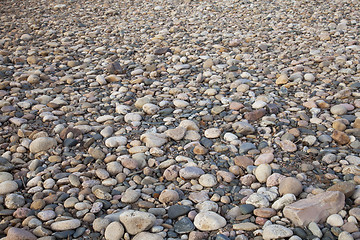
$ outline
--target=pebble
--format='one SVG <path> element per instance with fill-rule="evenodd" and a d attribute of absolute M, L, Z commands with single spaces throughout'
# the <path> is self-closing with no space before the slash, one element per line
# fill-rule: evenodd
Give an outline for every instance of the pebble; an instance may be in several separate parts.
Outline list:
<path fill-rule="evenodd" d="M 263 231 L 263 233 L 262 235 L 264 240 L 271 239 L 280 239 L 290 237 L 293 235 L 293 231 L 290 229 L 281 225 L 273 224 L 266 226 Z"/>
<path fill-rule="evenodd" d="M 11 193 L 17 190 L 18 188 L 18 184 L 14 181 L 10 180 L 6 180 L 6 181 L 0 183 L 0 195 L 5 194 Z"/>
<path fill-rule="evenodd" d="M 68 230 L 75 229 L 81 226 L 81 221 L 77 219 L 69 219 L 71 220 L 57 221 L 56 221 L 50 225 L 50 226 L 53 231 L 64 231 Z"/>
<path fill-rule="evenodd" d="M 300 181 L 297 179 L 293 177 L 286 177 L 280 181 L 279 187 L 279 191 L 280 195 L 291 194 L 295 194 L 293 195 L 297 196 L 302 192 L 303 188 L 303 187 Z"/>
<path fill-rule="evenodd" d="M 32 153 L 37 153 L 42 151 L 46 151 L 56 146 L 57 144 L 56 140 L 54 138 L 46 137 L 40 137 L 31 142 L 29 148 Z"/>
<path fill-rule="evenodd" d="M 131 210 L 127 210 L 120 214 L 120 218 L 119 216 L 120 221 L 124 226 L 127 232 L 132 235 L 136 235 L 136 234 L 149 229 L 155 224 L 156 217 L 153 214 L 149 213 Z"/>
<path fill-rule="evenodd" d="M 272 170 L 270 165 L 268 164 L 260 164 L 255 170 L 254 174 L 257 180 L 261 183 L 265 183 L 267 179 L 271 174 L 271 172 Z"/>
<path fill-rule="evenodd" d="M 225 226 L 226 225 L 226 221 L 225 218 L 214 212 L 208 211 L 204 211 L 199 213 L 195 216 L 194 223 L 195 227 L 201 231 L 210 231 L 217 230 Z"/>
<path fill-rule="evenodd" d="M 34 240 L 39 239 L 36 236 L 29 231 L 20 228 L 12 227 L 8 230 L 6 239 L 21 240 Z"/>
<path fill-rule="evenodd" d="M 106 240 L 118 240 L 122 238 L 125 232 L 125 230 L 121 223 L 120 223 L 116 221 L 112 222 L 106 227 L 104 235 Z"/>

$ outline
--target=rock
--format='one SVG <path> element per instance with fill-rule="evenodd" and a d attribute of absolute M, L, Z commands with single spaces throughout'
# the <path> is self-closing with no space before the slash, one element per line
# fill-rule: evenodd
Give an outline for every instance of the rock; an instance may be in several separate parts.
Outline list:
<path fill-rule="evenodd" d="M 287 83 L 288 83 L 289 80 L 287 75 L 286 74 L 282 74 L 277 78 L 276 83 L 278 85 L 283 85 Z"/>
<path fill-rule="evenodd" d="M 345 106 L 343 105 L 334 105 L 336 106 L 332 106 L 330 109 L 330 112 L 335 115 L 343 115 L 347 113 L 347 110 Z"/>
<path fill-rule="evenodd" d="M 356 186 L 355 184 L 349 181 L 345 182 L 341 182 L 337 183 L 334 185 L 328 188 L 327 191 L 339 191 L 345 194 L 346 199 L 347 198 L 351 197 L 355 190 Z"/>
<path fill-rule="evenodd" d="M 0 185 L 0 195 L 11 193 L 17 190 L 18 188 L 18 184 L 14 181 L 6 180 L 8 181 L 1 182 Z"/>
<path fill-rule="evenodd" d="M 156 218 L 153 214 L 149 213 L 131 210 L 126 210 L 125 212 L 121 213 L 120 217 L 120 221 L 125 227 L 127 232 L 132 235 L 136 235 L 136 234 L 147 230 L 151 228 L 155 223 Z"/>
<path fill-rule="evenodd" d="M 266 240 L 277 239 L 281 239 L 285 238 L 290 237 L 293 235 L 293 231 L 290 229 L 286 227 L 279 225 L 275 224 L 271 224 L 271 225 L 266 226 L 263 231 L 263 239 Z"/>
<path fill-rule="evenodd" d="M 295 195 L 291 193 L 286 193 L 288 194 L 285 194 L 280 198 L 277 200 L 272 204 L 272 208 L 276 210 L 279 210 L 288 205 L 296 201 L 296 197 Z"/>
<path fill-rule="evenodd" d="M 170 129 L 166 131 L 165 132 L 166 136 L 176 141 L 178 141 L 182 139 L 183 139 L 183 136 L 184 138 L 186 132 L 186 128 L 180 126 L 173 129 Z"/>
<path fill-rule="evenodd" d="M 205 173 L 203 170 L 197 167 L 184 167 L 186 168 L 182 168 L 179 172 L 180 177 L 186 179 L 194 179 L 198 178 Z"/>
<path fill-rule="evenodd" d="M 253 205 L 258 208 L 265 208 L 269 207 L 270 204 L 268 199 L 265 195 L 257 193 L 253 193 L 247 198 L 246 203 L 246 204 L 250 204 Z"/>
<path fill-rule="evenodd" d="M 101 159 L 101 160 L 105 158 L 105 154 L 101 149 L 97 148 L 90 147 L 88 150 L 88 153 L 95 159 Z"/>
<path fill-rule="evenodd" d="M 217 183 L 217 181 L 215 176 L 211 174 L 204 174 L 200 176 L 199 181 L 200 184 L 205 187 L 212 187 L 216 185 Z"/>
<path fill-rule="evenodd" d="M 254 209 L 254 215 L 259 217 L 266 218 L 271 218 L 271 217 L 276 215 L 276 210 L 272 208 L 256 208 L 258 209 Z"/>
<path fill-rule="evenodd" d="M 174 224 L 174 228 L 175 232 L 179 233 L 180 234 L 188 233 L 194 230 L 195 228 L 195 227 L 191 220 L 187 217 L 184 217 L 182 218 Z"/>
<path fill-rule="evenodd" d="M 249 121 L 256 121 L 264 116 L 266 113 L 267 112 L 266 109 L 262 108 L 251 112 L 249 112 L 244 115 L 245 119 L 247 119 Z"/>
<path fill-rule="evenodd" d="M 204 134 L 206 138 L 212 139 L 214 138 L 218 138 L 221 134 L 221 130 L 217 128 L 210 128 L 206 130 L 205 130 Z"/>
<path fill-rule="evenodd" d="M 152 147 L 160 147 L 166 143 L 167 142 L 166 137 L 164 134 L 154 133 L 145 133 L 140 136 L 140 140 L 144 142 L 145 143 L 147 147 L 151 148 Z"/>
<path fill-rule="evenodd" d="M 324 222 L 330 215 L 338 212 L 344 207 L 345 203 L 345 195 L 338 191 L 330 191 L 321 193 L 311 197 L 297 201 L 285 207 L 283 211 L 284 216 L 289 219 L 297 226 L 305 226 L 311 222 Z"/>
<path fill-rule="evenodd" d="M 246 222 L 242 223 L 234 224 L 233 227 L 234 230 L 249 231 L 254 231 L 258 229 L 259 227 L 259 226 L 253 223 L 249 222 Z"/>
<path fill-rule="evenodd" d="M 268 164 L 260 164 L 255 170 L 254 174 L 257 180 L 261 183 L 265 183 L 267 179 L 271 174 L 271 172 L 272 170 L 270 165 Z"/>
<path fill-rule="evenodd" d="M 282 180 L 281 181 L 279 185 L 279 193 L 282 195 L 288 194 L 290 193 L 295 195 L 296 196 L 297 196 L 302 192 L 303 188 L 303 187 L 300 181 L 297 179 L 293 177 L 287 177 Z"/>
<path fill-rule="evenodd" d="M 110 137 L 105 141 L 105 145 L 110 148 L 115 148 L 117 147 L 126 145 L 127 142 L 127 138 L 122 136 L 113 136 L 115 137 Z"/>
<path fill-rule="evenodd" d="M 147 103 L 143 105 L 142 108 L 144 112 L 150 115 L 152 115 L 157 114 L 160 109 L 160 107 L 154 104 L 150 103 Z"/>
<path fill-rule="evenodd" d="M 8 230 L 6 239 L 17 240 L 34 240 L 38 239 L 35 235 L 28 231 L 24 229 L 13 227 L 12 227 Z"/>
<path fill-rule="evenodd" d="M 295 152 L 297 150 L 297 146 L 292 142 L 289 140 L 284 140 L 280 142 L 280 146 L 282 149 L 283 150 L 287 152 Z"/>
<path fill-rule="evenodd" d="M 124 234 L 125 230 L 121 223 L 115 221 L 113 222 L 112 222 L 106 227 L 104 235 L 106 240 L 118 240 L 122 239 L 122 238 Z"/>
<path fill-rule="evenodd" d="M 183 205 L 173 205 L 169 207 L 168 212 L 168 217 L 171 219 L 175 219 L 180 216 L 182 216 L 188 213 L 191 209 L 189 206 Z"/>
<path fill-rule="evenodd" d="M 237 122 L 233 124 L 232 123 L 232 127 L 236 133 L 241 133 L 239 134 L 247 135 L 252 133 L 256 131 L 255 130 L 254 128 L 251 124 L 244 122 Z"/>
<path fill-rule="evenodd" d="M 166 203 L 165 204 L 177 202 L 179 199 L 179 194 L 174 190 L 166 189 L 162 191 L 159 197 L 159 201 L 162 203 Z"/>
<path fill-rule="evenodd" d="M 332 136 L 331 134 L 332 139 L 338 143 L 338 144 L 343 145 L 344 145 L 350 142 L 350 138 L 349 137 L 346 133 L 335 130 L 334 129 Z"/>
<path fill-rule="evenodd" d="M 133 190 L 131 189 L 127 189 L 123 194 L 121 198 L 121 201 L 124 203 L 133 203 L 137 201 L 140 197 L 141 195 L 140 191 Z"/>
<path fill-rule="evenodd" d="M 46 151 L 57 146 L 57 143 L 55 139 L 54 138 L 46 137 L 40 137 L 31 142 L 29 148 L 32 153 L 37 153 L 42 151 Z"/>
<path fill-rule="evenodd" d="M 333 214 L 331 215 L 327 218 L 326 223 L 327 223 L 331 226 L 339 227 L 343 226 L 344 222 L 344 221 L 340 215 L 338 214 Z"/>
<path fill-rule="evenodd" d="M 318 225 L 314 222 L 310 222 L 308 226 L 308 228 L 311 232 L 314 235 L 320 238 L 324 235 L 323 234 Z"/>
<path fill-rule="evenodd" d="M 161 235 L 153 233 L 146 232 L 142 232 L 137 234 L 131 239 L 134 240 L 162 240 L 164 239 Z"/>
<path fill-rule="evenodd" d="M 201 212 L 196 215 L 194 220 L 194 224 L 196 228 L 202 231 L 212 231 L 217 230 L 225 226 L 226 224 L 226 219 L 214 212 L 208 211 L 203 211 L 205 212 Z"/>
<path fill-rule="evenodd" d="M 53 231 L 64 231 L 68 230 L 75 229 L 81 226 L 81 221 L 77 219 L 69 219 L 71 220 L 57 221 L 53 222 L 50 226 Z"/>
<path fill-rule="evenodd" d="M 340 233 L 338 237 L 338 240 L 354 240 L 354 237 L 349 233 L 345 231 L 344 231 Z"/>
<path fill-rule="evenodd" d="M 260 156 L 256 159 L 254 164 L 257 166 L 261 164 L 269 164 L 273 161 L 274 157 L 273 153 L 264 153 L 260 155 L 258 155 Z"/>

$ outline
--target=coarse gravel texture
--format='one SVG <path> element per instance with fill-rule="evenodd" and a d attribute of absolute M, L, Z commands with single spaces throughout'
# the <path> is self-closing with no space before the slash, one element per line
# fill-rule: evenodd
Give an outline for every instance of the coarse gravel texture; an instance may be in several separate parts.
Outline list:
<path fill-rule="evenodd" d="M 76 0 L 62 1 L 18 1 L 0 0 L 0 238 L 8 240 L 40 239 L 45 240 L 65 239 L 148 240 L 174 239 L 188 240 L 306 239 L 343 240 L 360 239 L 360 154 L 360 2 L 356 0 L 273 0 L 231 0 L 95 1 Z"/>

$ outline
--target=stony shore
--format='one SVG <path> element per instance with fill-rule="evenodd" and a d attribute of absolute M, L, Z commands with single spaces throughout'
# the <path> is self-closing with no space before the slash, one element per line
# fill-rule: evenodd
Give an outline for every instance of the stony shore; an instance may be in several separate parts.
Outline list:
<path fill-rule="evenodd" d="M 152 1 L 147 0 L 101 1 L 70 0 L 66 1 L 18 1 L 0 0 L 0 240 L 104 239 L 109 240 L 203 240 L 337 239 L 344 240 L 360 239 L 360 41 L 360 2 L 356 0 L 270 0 L 174 0 Z"/>

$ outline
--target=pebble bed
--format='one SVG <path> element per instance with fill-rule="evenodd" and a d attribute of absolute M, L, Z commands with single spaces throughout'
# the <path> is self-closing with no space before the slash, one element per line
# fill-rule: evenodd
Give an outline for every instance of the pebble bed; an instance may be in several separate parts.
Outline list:
<path fill-rule="evenodd" d="M 1 0 L 0 8 L 0 239 L 13 240 L 97 239 L 116 240 L 197 240 L 304 239 L 345 240 L 360 239 L 360 41 L 360 2 L 356 0 L 202 0 L 122 0 L 15 1 Z"/>

